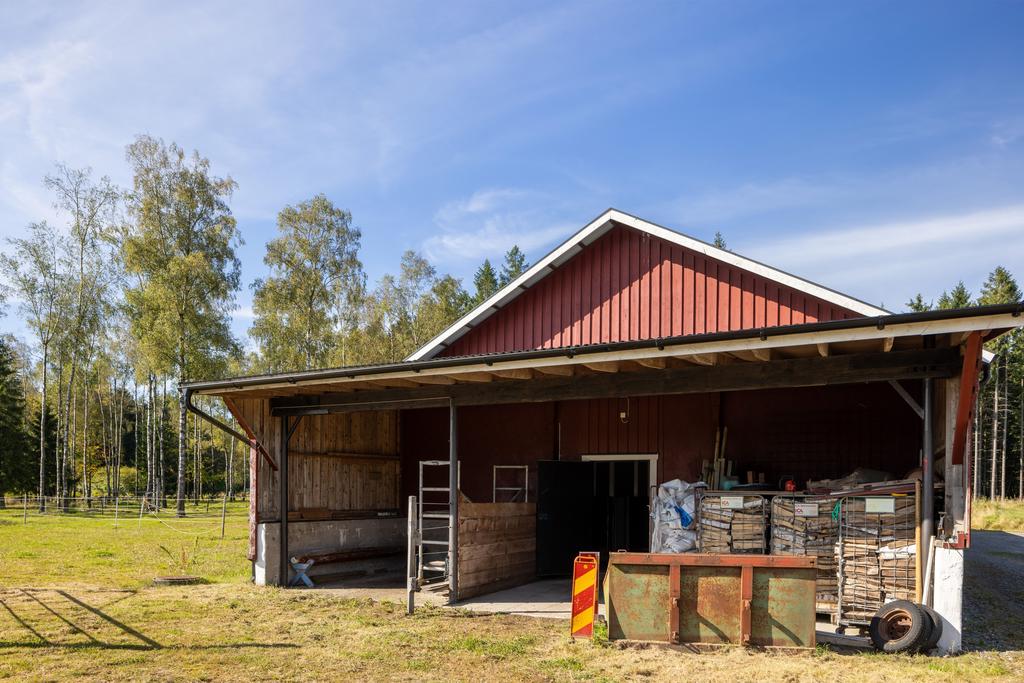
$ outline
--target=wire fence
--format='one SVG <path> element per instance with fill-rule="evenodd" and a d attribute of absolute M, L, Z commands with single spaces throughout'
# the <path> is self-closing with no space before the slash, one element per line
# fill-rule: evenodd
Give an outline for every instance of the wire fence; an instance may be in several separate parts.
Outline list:
<path fill-rule="evenodd" d="M 193 534 L 199 531 L 219 532 L 223 538 L 228 520 L 236 523 L 249 517 L 247 496 L 237 494 L 230 500 L 223 495 L 204 497 L 198 501 L 191 499 L 185 502 L 184 516 L 178 516 L 176 497 L 155 498 L 146 496 L 91 497 L 17 496 L 7 495 L 2 497 L 3 506 L 0 515 L 9 521 L 19 521 L 26 524 L 45 519 L 86 519 L 109 520 L 116 526 L 134 521 L 154 521 L 172 530 L 185 534 Z"/>

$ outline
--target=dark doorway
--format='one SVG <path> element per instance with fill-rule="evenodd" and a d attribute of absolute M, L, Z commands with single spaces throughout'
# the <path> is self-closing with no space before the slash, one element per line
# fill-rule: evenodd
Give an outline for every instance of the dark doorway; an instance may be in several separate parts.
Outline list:
<path fill-rule="evenodd" d="M 649 461 L 541 461 L 538 465 L 537 534 L 537 573 L 541 576 L 556 576 L 570 574 L 573 559 L 580 550 L 600 551 L 604 565 L 610 552 L 618 550 L 645 552 L 649 549 L 649 520 L 648 499 Z"/>

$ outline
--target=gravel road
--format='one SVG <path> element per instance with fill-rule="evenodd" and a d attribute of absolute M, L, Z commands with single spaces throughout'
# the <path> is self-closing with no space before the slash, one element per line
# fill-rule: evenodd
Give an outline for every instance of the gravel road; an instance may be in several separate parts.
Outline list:
<path fill-rule="evenodd" d="M 972 531 L 971 546 L 965 555 L 964 620 L 964 648 L 968 650 L 1024 651 L 1024 534 L 998 531 Z"/>

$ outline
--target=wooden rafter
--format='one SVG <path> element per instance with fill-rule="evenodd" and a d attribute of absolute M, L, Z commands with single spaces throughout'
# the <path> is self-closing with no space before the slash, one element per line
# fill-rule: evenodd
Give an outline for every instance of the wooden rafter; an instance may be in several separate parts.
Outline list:
<path fill-rule="evenodd" d="M 668 359 L 664 357 L 654 357 L 648 358 L 637 359 L 636 362 L 641 366 L 654 369 L 665 369 L 668 365 Z"/>
<path fill-rule="evenodd" d="M 449 376 L 443 375 L 422 375 L 413 378 L 413 381 L 420 384 L 437 385 L 450 385 L 455 384 L 455 380 Z"/>
<path fill-rule="evenodd" d="M 517 369 L 495 370 L 494 369 L 493 374 L 498 377 L 506 379 L 515 379 L 524 380 L 533 378 L 533 372 L 527 368 Z"/>
<path fill-rule="evenodd" d="M 817 348 L 818 354 L 822 357 L 829 357 L 830 353 L 830 344 L 826 343 L 817 343 Z"/>
<path fill-rule="evenodd" d="M 574 374 L 574 370 L 573 366 L 542 366 L 534 368 L 535 371 L 542 374 L 547 375 L 566 377 L 572 376 Z"/>
<path fill-rule="evenodd" d="M 463 372 L 461 373 L 453 374 L 451 377 L 459 382 L 470 382 L 474 383 L 491 382 L 495 376 L 489 372 Z"/>
<path fill-rule="evenodd" d="M 585 367 L 596 372 L 605 373 L 616 373 L 620 371 L 621 365 L 619 361 L 602 361 L 604 362 L 584 363 Z"/>
<path fill-rule="evenodd" d="M 271 402 L 274 415 L 294 414 L 314 410 L 337 412 L 446 406 L 452 401 L 459 405 L 479 405 L 648 395 L 698 393 L 767 388 L 778 388 L 886 381 L 892 379 L 919 380 L 926 377 L 947 378 L 959 374 L 961 361 L 957 349 L 942 348 L 884 353 L 845 354 L 824 358 L 816 356 L 798 359 L 782 359 L 763 364 L 741 363 L 707 367 L 670 368 L 658 373 L 624 372 L 538 379 L 531 382 L 496 382 L 485 387 L 467 384 L 387 390 L 355 394 L 321 395 L 316 404 L 292 403 L 292 399 Z"/>

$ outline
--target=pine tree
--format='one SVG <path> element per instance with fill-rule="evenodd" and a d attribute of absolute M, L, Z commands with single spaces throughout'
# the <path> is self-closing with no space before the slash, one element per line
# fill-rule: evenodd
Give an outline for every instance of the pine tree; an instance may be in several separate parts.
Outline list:
<path fill-rule="evenodd" d="M 713 242 L 713 246 L 720 249 L 726 249 L 727 247 L 726 241 L 724 237 L 720 231 L 716 231 Z"/>
<path fill-rule="evenodd" d="M 970 306 L 972 302 L 972 298 L 970 293 L 967 289 L 962 280 L 949 292 L 944 291 L 937 301 L 937 308 L 942 310 L 964 308 Z"/>
<path fill-rule="evenodd" d="M 7 340 L 0 338 L 0 507 L 3 507 L 3 493 L 8 492 L 17 492 L 28 491 L 33 485 L 31 453 L 28 446 L 29 436 L 26 430 L 26 407 L 22 384 L 17 371 L 17 360 L 13 351 Z"/>
<path fill-rule="evenodd" d="M 513 245 L 506 253 L 504 259 L 499 280 L 499 284 L 502 288 L 527 270 L 526 256 L 517 245 Z"/>
<path fill-rule="evenodd" d="M 486 300 L 498 290 L 499 286 L 497 275 L 489 260 L 485 259 L 483 263 L 477 270 L 473 279 L 475 292 L 473 300 L 474 304 L 479 304 Z"/>
<path fill-rule="evenodd" d="M 910 311 L 917 312 L 922 312 L 931 310 L 932 304 L 928 302 L 925 302 L 921 293 L 917 293 L 912 299 L 908 301 L 905 305 Z"/>

